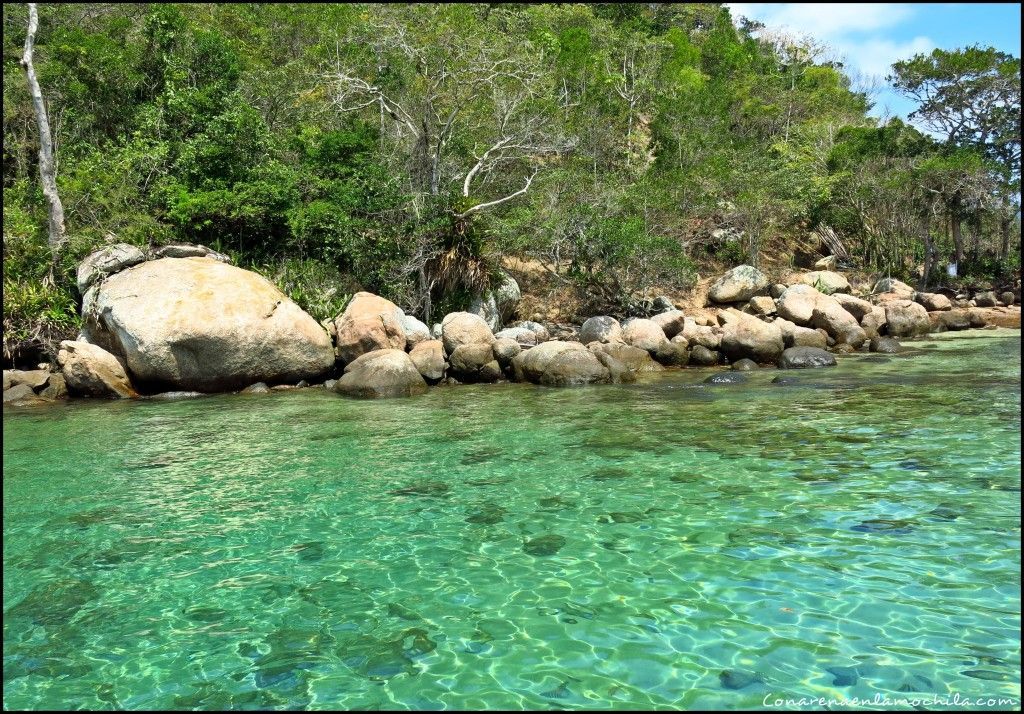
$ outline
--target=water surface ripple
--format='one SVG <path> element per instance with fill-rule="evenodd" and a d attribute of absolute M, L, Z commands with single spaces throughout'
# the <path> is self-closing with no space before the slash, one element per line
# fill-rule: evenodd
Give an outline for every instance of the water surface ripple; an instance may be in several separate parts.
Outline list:
<path fill-rule="evenodd" d="M 84 402 L 4 412 L 4 708 L 395 709 L 727 709 L 761 707 L 766 696 L 861 697 L 960 693 L 961 697 L 1020 696 L 1020 340 L 1018 330 L 932 337 L 904 357 L 850 356 L 830 370 L 758 371 L 742 386 L 704 386 L 707 369 L 654 375 L 640 384 L 560 390 L 522 385 L 439 388 L 415 399 L 363 403 L 316 390 L 178 401 Z M 772 384 L 781 373 L 796 383 Z"/>

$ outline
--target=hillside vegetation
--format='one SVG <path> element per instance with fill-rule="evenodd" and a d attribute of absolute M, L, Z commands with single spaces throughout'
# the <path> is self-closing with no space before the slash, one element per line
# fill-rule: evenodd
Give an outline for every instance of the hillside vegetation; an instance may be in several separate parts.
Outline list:
<path fill-rule="evenodd" d="M 627 313 L 654 290 L 678 294 L 710 271 L 740 263 L 788 265 L 836 253 L 846 267 L 934 285 L 954 259 L 964 280 L 1012 282 L 1019 269 L 1020 60 L 989 49 L 970 48 L 918 57 L 895 66 L 893 84 L 920 102 L 917 117 L 930 134 L 895 119 L 883 125 L 867 115 L 871 102 L 823 47 L 737 22 L 721 4 L 593 4 L 410 5 L 130 4 L 40 5 L 35 65 L 52 129 L 68 238 L 54 254 L 48 242 L 48 211 L 39 176 L 39 135 L 21 60 L 28 22 L 26 5 L 4 4 L 4 357 L 76 333 L 78 322 L 74 268 L 85 254 L 114 241 L 149 247 L 178 242 L 202 243 L 269 277 L 317 319 L 333 317 L 356 289 L 379 293 L 430 324 L 487 288 L 503 269 L 517 271 L 537 305 L 557 295 L 583 313 Z"/>

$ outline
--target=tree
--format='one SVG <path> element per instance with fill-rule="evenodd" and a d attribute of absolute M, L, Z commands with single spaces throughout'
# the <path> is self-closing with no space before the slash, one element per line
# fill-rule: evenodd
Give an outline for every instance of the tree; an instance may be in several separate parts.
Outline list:
<path fill-rule="evenodd" d="M 43 192 L 49 204 L 49 228 L 48 241 L 54 265 L 66 240 L 66 232 L 63 206 L 57 190 L 55 157 L 46 107 L 36 75 L 33 58 L 36 33 L 38 29 L 38 15 L 35 3 L 28 3 L 29 16 L 28 27 L 21 64 L 26 73 L 39 133 L 39 169 Z"/>
<path fill-rule="evenodd" d="M 929 55 L 919 55 L 893 65 L 893 73 L 889 78 L 895 88 L 918 102 L 919 107 L 909 116 L 944 138 L 948 147 L 974 149 L 990 160 L 1007 196 L 1020 192 L 1021 124 L 1021 95 L 1020 59 L 992 48 L 971 47 L 950 51 L 937 49 Z M 981 210 L 986 203 L 979 201 L 970 202 L 959 191 L 946 194 L 957 264 L 962 264 L 964 253 L 961 224 L 965 218 L 973 218 L 976 252 L 980 238 Z M 1016 209 L 1011 199 L 992 204 L 1000 206 L 1005 227 Z"/>

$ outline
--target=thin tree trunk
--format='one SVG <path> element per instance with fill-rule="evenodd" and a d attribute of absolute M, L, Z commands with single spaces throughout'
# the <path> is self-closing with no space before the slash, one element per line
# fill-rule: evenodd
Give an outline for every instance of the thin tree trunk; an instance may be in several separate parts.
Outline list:
<path fill-rule="evenodd" d="M 954 215 L 951 218 L 952 236 L 955 248 L 955 262 L 957 266 L 958 274 L 961 272 L 963 259 L 963 241 L 961 221 L 958 216 Z"/>
<path fill-rule="evenodd" d="M 31 97 L 40 135 L 39 168 L 43 192 L 49 203 L 49 236 L 48 240 L 54 265 L 66 238 L 64 210 L 57 190 L 53 146 L 45 105 L 33 64 L 33 53 L 36 33 L 38 28 L 38 15 L 35 3 L 29 3 L 29 24 L 21 63 L 26 72 Z"/>
<path fill-rule="evenodd" d="M 1000 219 L 1001 242 L 999 260 L 1006 260 L 1008 257 L 1010 252 L 1011 220 L 1009 216 L 1005 214 Z"/>

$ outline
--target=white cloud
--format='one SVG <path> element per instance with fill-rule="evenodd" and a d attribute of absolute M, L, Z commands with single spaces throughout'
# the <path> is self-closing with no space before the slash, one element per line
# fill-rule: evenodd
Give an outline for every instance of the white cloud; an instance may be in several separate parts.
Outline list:
<path fill-rule="evenodd" d="M 734 17 L 745 16 L 762 22 L 769 26 L 784 27 L 800 32 L 805 32 L 825 41 L 853 33 L 877 30 L 897 25 L 913 16 L 915 9 L 910 3 L 888 3 L 884 4 L 862 3 L 729 3 Z"/>
<path fill-rule="evenodd" d="M 891 64 L 897 60 L 910 58 L 915 54 L 932 50 L 937 44 L 927 36 L 918 36 L 906 41 L 894 41 L 888 31 L 911 20 L 920 9 L 909 3 L 872 4 L 868 3 L 834 3 L 812 4 L 790 3 L 728 3 L 734 19 L 744 16 L 762 23 L 769 28 L 779 28 L 799 35 L 808 34 L 825 43 L 844 59 L 850 69 L 881 78 L 888 74 Z"/>

